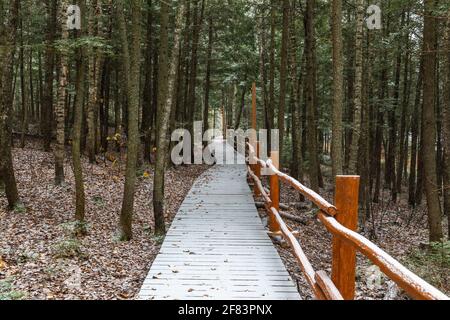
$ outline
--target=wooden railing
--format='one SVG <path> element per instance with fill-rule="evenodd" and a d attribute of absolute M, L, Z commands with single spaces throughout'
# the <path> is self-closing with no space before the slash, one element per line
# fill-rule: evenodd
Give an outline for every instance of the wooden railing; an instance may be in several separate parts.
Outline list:
<path fill-rule="evenodd" d="M 372 242 L 356 232 L 358 219 L 359 176 L 340 176 L 336 177 L 335 200 L 335 205 L 331 204 L 318 194 L 305 186 L 295 179 L 280 171 L 278 167 L 279 153 L 271 152 L 271 158 L 265 161 L 259 158 L 259 146 L 254 147 L 247 143 L 250 163 L 248 167 L 249 176 L 254 182 L 254 194 L 263 198 L 269 219 L 269 228 L 272 235 L 281 235 L 291 247 L 294 255 L 317 299 L 324 300 L 351 300 L 355 297 L 356 252 L 358 251 L 374 263 L 386 275 L 408 294 L 411 298 L 425 300 L 449 300 L 446 295 L 413 273 Z M 279 211 L 279 186 L 280 180 L 294 188 L 319 208 L 318 218 L 328 231 L 333 235 L 332 246 L 332 272 L 330 280 L 326 272 L 314 270 L 297 239 L 281 217 Z M 266 190 L 261 181 L 261 172 L 263 168 L 270 171 L 270 191 Z"/>

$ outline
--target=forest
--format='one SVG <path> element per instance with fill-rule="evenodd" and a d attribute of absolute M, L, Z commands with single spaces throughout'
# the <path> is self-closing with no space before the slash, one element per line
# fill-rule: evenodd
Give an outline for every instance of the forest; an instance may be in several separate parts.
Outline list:
<path fill-rule="evenodd" d="M 176 165 L 171 162 L 172 134 L 176 129 L 194 130 L 194 122 L 203 122 L 203 130 L 248 129 L 252 127 L 252 98 L 256 98 L 257 129 L 279 130 L 279 168 L 328 200 L 333 199 L 336 176 L 360 176 L 358 232 L 394 257 L 414 273 L 448 295 L 450 290 L 450 1 L 444 0 L 209 0 L 0 0 L 0 300 L 43 299 L 135 299 L 176 215 L 195 182 L 211 168 L 207 165 Z M 315 266 L 330 271 L 329 236 L 315 217 L 318 210 L 290 187 L 283 187 L 279 196 L 283 214 Z M 356 299 L 406 299 L 405 293 L 358 254 L 356 276 L 362 283 L 356 287 Z M 275 244 L 284 264 L 305 299 L 312 296 L 297 264 L 283 245 Z M 380 284 L 371 285 L 374 276 Z"/>

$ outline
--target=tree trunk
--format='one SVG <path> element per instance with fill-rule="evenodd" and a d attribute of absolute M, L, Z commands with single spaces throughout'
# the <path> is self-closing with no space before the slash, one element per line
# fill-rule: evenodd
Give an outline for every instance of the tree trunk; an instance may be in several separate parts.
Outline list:
<path fill-rule="evenodd" d="M 13 166 L 11 150 L 12 130 L 12 104 L 13 96 L 12 87 L 13 75 L 14 57 L 19 14 L 19 0 L 10 0 L 8 18 L 5 18 L 6 21 L 1 21 L 0 37 L 1 43 L 8 45 L 0 46 L 0 139 L 0 183 L 4 183 L 6 196 L 8 201 L 9 208 L 14 208 L 19 202 L 19 198 Z M 4 16 L 4 9 L 1 7 L 0 16 Z"/>
<path fill-rule="evenodd" d="M 282 7 L 283 14 L 282 25 L 283 23 L 282 31 L 281 50 L 280 73 L 280 92 L 278 110 L 278 125 L 280 141 L 280 166 L 282 166 L 284 157 L 283 154 L 284 145 L 285 127 L 285 112 L 286 102 L 287 68 L 288 62 L 289 40 L 289 15 L 290 7 L 289 0 L 283 0 Z"/>
<path fill-rule="evenodd" d="M 157 129 L 158 133 L 157 144 L 157 152 L 155 170 L 153 197 L 153 205 L 155 220 L 155 235 L 161 235 L 165 234 L 165 220 L 164 216 L 165 212 L 164 194 L 165 178 L 165 171 L 168 148 L 168 141 L 167 137 L 170 113 L 174 105 L 174 100 L 177 94 L 175 85 L 177 76 L 182 25 L 185 7 L 185 2 L 182 0 L 179 6 L 176 18 L 174 41 L 174 45 L 172 50 L 170 64 L 168 57 L 168 35 L 169 3 L 165 2 L 161 4 L 161 20 L 159 76 L 158 108 Z"/>
<path fill-rule="evenodd" d="M 212 60 L 213 38 L 213 33 L 214 29 L 213 20 L 212 14 L 210 14 L 209 18 L 208 47 L 207 52 L 206 71 L 204 100 L 203 121 L 203 130 L 207 131 L 209 128 L 209 108 L 210 88 L 211 68 Z"/>
<path fill-rule="evenodd" d="M 342 134 L 343 97 L 344 96 L 343 87 L 343 76 L 342 29 L 342 0 L 332 0 L 332 35 L 333 57 L 333 100 L 332 123 L 332 149 L 331 153 L 332 161 L 332 175 L 334 177 L 343 173 L 343 169 Z"/>
<path fill-rule="evenodd" d="M 297 45 L 297 31 L 295 27 L 295 6 L 293 6 L 292 10 L 290 10 L 290 57 L 290 80 L 292 89 L 290 98 L 292 107 L 292 146 L 293 154 L 291 168 L 292 176 L 302 183 L 303 181 L 303 172 L 302 139 L 302 120 L 300 100 L 303 95 L 302 90 L 303 74 L 305 62 L 305 50 L 303 50 L 300 66 L 300 72 L 297 68 L 298 63 L 296 55 Z"/>
<path fill-rule="evenodd" d="M 316 73 L 315 72 L 315 49 L 314 20 L 315 0 L 307 0 L 306 4 L 305 31 L 306 63 L 306 94 L 308 137 L 309 167 L 309 172 L 311 189 L 317 192 L 319 191 L 319 169 L 317 143 L 316 109 L 315 90 Z"/>
<path fill-rule="evenodd" d="M 147 44 L 145 60 L 145 77 L 143 97 L 142 125 L 141 130 L 144 134 L 144 159 L 149 162 L 151 161 L 151 151 L 152 147 L 151 143 L 153 118 L 155 113 L 153 109 L 153 96 L 156 92 L 153 92 L 153 69 L 156 65 L 153 62 L 154 48 L 153 43 L 154 39 L 153 32 L 153 15 L 152 0 L 147 0 L 148 11 L 147 16 Z"/>
<path fill-rule="evenodd" d="M 409 103 L 410 95 L 411 79 L 409 79 L 410 58 L 410 54 L 409 33 L 407 32 L 405 39 L 406 43 L 405 58 L 404 68 L 403 83 L 403 90 L 402 105 L 400 125 L 399 146 L 397 149 L 399 154 L 398 158 L 397 167 L 397 179 L 395 188 L 397 193 L 401 194 L 402 192 L 404 164 L 406 162 L 407 144 L 407 140 L 405 143 L 406 135 L 406 121 Z M 407 25 L 409 27 L 409 14 L 408 12 Z"/>
<path fill-rule="evenodd" d="M 89 51 L 89 97 L 87 113 L 87 125 L 88 129 L 87 144 L 87 151 L 90 163 L 96 163 L 96 134 L 97 130 L 96 121 L 98 113 L 98 89 L 101 82 L 100 79 L 100 74 L 102 63 L 99 57 L 98 49 L 92 47 Z M 97 37 L 99 34 L 98 16 L 100 12 L 99 1 L 97 0 L 92 0 L 89 6 L 89 37 Z"/>
<path fill-rule="evenodd" d="M 419 116 L 421 112 L 422 91 L 423 83 L 422 79 L 423 71 L 422 61 L 421 60 L 419 73 L 417 81 L 415 102 L 413 111 L 411 119 L 411 138 L 412 142 L 411 147 L 411 154 L 409 170 L 410 174 L 409 179 L 409 203 L 412 207 L 416 207 L 416 183 L 417 171 L 418 155 L 419 133 Z"/>
<path fill-rule="evenodd" d="M 429 232 L 430 242 L 437 242 L 442 240 L 443 234 L 442 230 L 441 211 L 439 195 L 439 191 L 437 183 L 436 156 L 436 121 L 434 109 L 435 103 L 436 73 L 436 59 L 437 25 L 435 15 L 435 0 L 425 0 L 424 34 L 423 45 L 424 73 L 424 89 L 423 96 L 424 104 L 422 113 L 423 125 L 423 148 L 422 153 L 424 168 L 424 183 L 428 207 Z"/>
<path fill-rule="evenodd" d="M 74 176 L 75 180 L 76 198 L 76 208 L 75 217 L 80 226 L 84 223 L 85 215 L 85 195 L 81 157 L 81 141 L 85 90 L 85 73 L 86 69 L 84 49 L 81 46 L 78 50 L 76 84 L 75 83 L 76 91 L 76 98 L 74 112 L 74 118 L 72 144 L 72 156 Z M 79 4 L 82 13 L 85 9 L 85 0 L 80 0 Z M 84 231 L 81 227 L 80 231 Z"/>
<path fill-rule="evenodd" d="M 444 39 L 444 60 L 444 75 L 447 76 L 443 79 L 444 83 L 443 94 L 444 94 L 443 105 L 443 135 L 442 135 L 444 150 L 444 211 L 449 221 L 448 228 L 448 233 L 450 238 L 450 12 L 449 10 L 447 17 Z"/>
<path fill-rule="evenodd" d="M 275 6 L 276 0 L 271 0 L 270 5 L 270 15 L 271 19 L 270 26 L 271 24 L 270 39 L 270 55 L 269 62 L 270 66 L 269 75 L 269 98 L 268 115 L 269 121 L 267 129 L 269 133 L 274 127 L 274 120 L 275 98 L 275 23 L 276 25 L 275 17 L 276 13 Z M 269 134 L 268 139 L 269 143 L 268 148 L 271 148 L 271 135 Z"/>
<path fill-rule="evenodd" d="M 193 21 L 194 25 L 192 45 L 191 60 L 191 65 L 188 96 L 189 121 L 193 132 L 193 122 L 197 120 L 196 116 L 199 114 L 197 113 L 196 100 L 197 74 L 198 68 L 198 50 L 200 34 L 203 21 L 205 0 L 195 0 L 194 3 L 194 14 Z M 199 2 L 201 1 L 200 8 L 199 7 Z"/>
<path fill-rule="evenodd" d="M 364 7 L 363 0 L 357 0 L 356 4 L 357 8 L 355 46 L 355 93 L 354 93 L 353 128 L 352 140 L 350 148 L 349 167 L 349 174 L 357 174 L 357 163 L 359 152 L 358 148 L 359 146 L 361 131 L 361 118 L 363 86 L 362 80 L 363 70 L 363 39 Z"/>
<path fill-rule="evenodd" d="M 139 146 L 139 102 L 140 58 L 141 22 L 141 4 L 139 0 L 131 0 L 131 7 L 132 24 L 131 31 L 132 38 L 130 48 L 128 44 L 127 30 L 123 0 L 117 1 L 117 9 L 120 39 L 122 43 L 122 57 L 123 61 L 127 100 L 128 106 L 128 131 L 127 158 L 123 199 L 120 217 L 120 239 L 126 242 L 132 238 L 132 220 L 133 212 L 137 162 Z"/>
<path fill-rule="evenodd" d="M 60 54 L 60 73 L 58 91 L 56 108 L 55 112 L 56 120 L 56 144 L 54 153 L 55 161 L 55 185 L 61 185 L 64 181 L 64 164 L 65 142 L 65 116 L 66 90 L 68 82 L 68 61 L 65 52 L 61 51 Z M 66 0 L 62 0 L 60 4 L 59 21 L 61 28 L 61 40 L 66 42 L 69 37 L 66 20 L 67 4 Z"/>
<path fill-rule="evenodd" d="M 25 137 L 28 130 L 28 120 L 29 98 L 29 94 L 28 89 L 29 91 L 28 78 L 27 73 L 25 69 L 25 53 L 23 37 L 24 31 L 23 23 L 23 19 L 24 13 L 22 7 L 18 8 L 21 11 L 20 16 L 20 51 L 19 49 L 20 57 L 20 71 L 21 93 L 21 140 L 20 145 L 22 149 L 25 148 Z"/>
<path fill-rule="evenodd" d="M 42 100 L 42 118 L 43 124 L 42 124 L 44 140 L 44 151 L 49 152 L 51 148 L 52 132 L 53 98 L 53 83 L 54 77 L 55 57 L 53 45 L 56 35 L 57 13 L 57 0 L 46 0 L 47 12 L 47 29 L 46 34 L 45 65 L 45 81 Z"/>

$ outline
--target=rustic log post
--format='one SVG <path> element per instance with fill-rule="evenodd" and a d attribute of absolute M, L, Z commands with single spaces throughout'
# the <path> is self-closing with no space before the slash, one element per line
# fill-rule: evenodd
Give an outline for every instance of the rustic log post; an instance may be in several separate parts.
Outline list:
<path fill-rule="evenodd" d="M 256 83 L 253 83 L 252 86 L 252 120 L 251 125 L 252 123 L 252 128 L 256 133 L 257 127 L 257 113 L 256 88 Z"/>
<path fill-rule="evenodd" d="M 335 236 L 333 237 L 332 270 L 332 280 L 342 295 L 345 300 L 353 300 L 355 295 L 356 256 L 356 251 L 354 247 L 344 242 Z M 358 205 L 360 176 L 336 176 L 335 205 L 338 211 L 335 219 L 344 226 L 349 229 L 355 231 L 357 230 L 358 216 Z"/>
<path fill-rule="evenodd" d="M 258 146 L 257 139 L 258 141 L 257 132 L 257 116 L 256 95 L 256 83 L 252 83 L 252 104 L 251 123 L 251 127 L 252 131 L 250 139 L 250 143 L 254 149 L 255 154 L 251 155 L 254 156 L 259 156 L 258 151 Z M 256 174 L 257 169 L 258 165 L 253 158 L 251 161 L 253 163 L 251 167 L 252 171 Z M 255 195 L 259 195 L 258 194 L 255 190 Z M 256 186 L 255 189 L 256 191 Z"/>
<path fill-rule="evenodd" d="M 270 197 L 272 201 L 272 207 L 278 211 L 280 210 L 279 201 L 280 194 L 279 187 L 279 178 L 275 173 L 270 176 Z M 278 233 L 282 231 L 279 224 L 272 213 L 269 212 L 269 228 L 272 233 Z M 273 166 L 278 169 L 279 167 L 279 151 L 271 151 L 271 158 Z"/>
<path fill-rule="evenodd" d="M 261 166 L 259 162 L 258 161 L 255 165 L 255 174 L 261 181 Z M 256 183 L 255 182 L 254 189 L 255 196 L 260 196 L 261 194 L 261 193 Z M 260 157 L 260 144 L 258 141 L 256 145 L 257 147 L 256 155 L 259 159 Z"/>

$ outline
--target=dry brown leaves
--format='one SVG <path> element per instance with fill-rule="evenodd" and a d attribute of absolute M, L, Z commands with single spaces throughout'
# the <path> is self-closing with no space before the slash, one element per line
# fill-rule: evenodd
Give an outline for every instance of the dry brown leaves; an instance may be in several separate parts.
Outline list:
<path fill-rule="evenodd" d="M 70 233 L 70 224 L 73 220 L 74 210 L 74 184 L 70 161 L 65 163 L 66 183 L 63 187 L 55 187 L 53 183 L 54 174 L 53 155 L 39 151 L 39 146 L 28 145 L 28 149 L 14 149 L 14 164 L 18 185 L 25 210 L 6 212 L 6 199 L 0 195 L 0 281 L 12 281 L 15 290 L 25 293 L 27 299 L 131 299 L 135 297 L 159 249 L 160 240 L 153 238 L 152 179 L 153 175 L 151 167 L 146 168 L 137 183 L 135 199 L 135 211 L 133 219 L 133 238 L 130 242 L 124 243 L 116 241 L 118 219 L 121 206 L 124 178 L 110 163 L 97 165 L 92 165 L 83 160 L 83 164 L 86 192 L 86 220 L 88 224 L 88 235 L 75 240 Z M 170 169 L 167 173 L 166 186 L 167 221 L 171 221 L 196 178 L 209 167 L 203 166 L 189 166 Z M 55 258 L 61 254 L 70 256 L 66 258 Z"/>

